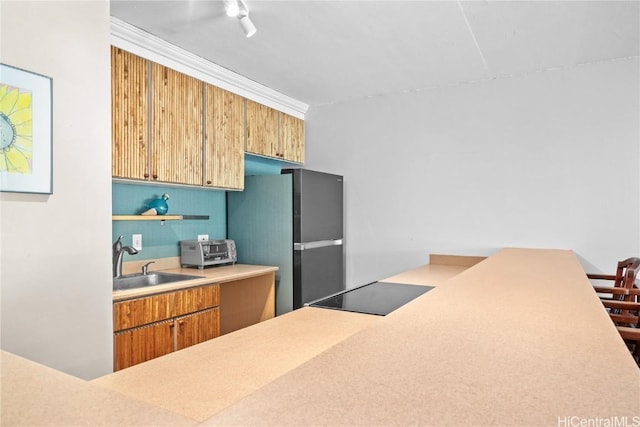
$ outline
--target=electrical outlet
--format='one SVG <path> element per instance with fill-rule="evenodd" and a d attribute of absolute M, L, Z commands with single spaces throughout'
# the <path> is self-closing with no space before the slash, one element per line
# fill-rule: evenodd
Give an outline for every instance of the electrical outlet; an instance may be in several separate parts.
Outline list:
<path fill-rule="evenodd" d="M 137 251 L 142 250 L 142 234 L 133 234 L 132 237 L 132 245 Z"/>
<path fill-rule="evenodd" d="M 207 234 L 199 234 L 197 238 L 198 241 L 205 241 L 209 240 L 209 235 Z"/>

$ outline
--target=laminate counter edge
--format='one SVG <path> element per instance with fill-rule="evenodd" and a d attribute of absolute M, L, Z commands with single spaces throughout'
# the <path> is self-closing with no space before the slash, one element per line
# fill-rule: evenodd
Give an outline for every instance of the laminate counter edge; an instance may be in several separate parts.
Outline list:
<path fill-rule="evenodd" d="M 210 284 L 231 282 L 244 279 L 263 275 L 277 271 L 279 267 L 271 266 L 261 266 L 241 264 L 235 264 L 233 265 L 202 269 L 184 268 L 171 268 L 160 270 L 150 270 L 149 273 L 159 271 L 196 276 L 203 276 L 200 278 L 187 280 L 166 284 L 147 287 L 124 290 L 113 291 L 113 302 L 118 301 L 147 296 L 159 293 L 168 292 L 191 287 Z"/>

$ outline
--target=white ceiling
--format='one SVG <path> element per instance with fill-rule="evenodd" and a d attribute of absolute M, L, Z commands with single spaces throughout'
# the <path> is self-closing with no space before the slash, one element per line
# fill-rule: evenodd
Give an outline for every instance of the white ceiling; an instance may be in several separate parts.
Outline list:
<path fill-rule="evenodd" d="M 236 18 L 227 18 L 221 1 L 186 0 L 179 1 L 111 0 L 111 15 L 199 56 L 286 95 L 310 105 L 321 105 L 380 94 L 415 90 L 518 74 L 534 73 L 545 69 L 570 67 L 585 63 L 640 56 L 640 1 L 398 1 L 323 1 L 291 0 L 287 1 L 245 0 L 250 8 L 250 17 L 259 31 L 251 38 L 246 38 Z"/>

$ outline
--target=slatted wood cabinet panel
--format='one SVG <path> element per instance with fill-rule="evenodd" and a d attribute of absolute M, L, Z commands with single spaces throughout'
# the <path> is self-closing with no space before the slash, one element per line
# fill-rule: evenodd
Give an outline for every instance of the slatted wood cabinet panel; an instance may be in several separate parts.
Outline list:
<path fill-rule="evenodd" d="M 173 352 L 175 347 L 175 339 L 174 335 L 175 325 L 175 320 L 165 320 L 167 321 L 158 322 L 115 333 L 114 338 L 114 371 L 120 370 L 164 355 Z"/>
<path fill-rule="evenodd" d="M 218 307 L 199 312 L 191 315 L 180 317 L 175 320 L 176 336 L 176 350 L 180 350 L 187 347 L 212 339 L 220 335 L 220 324 L 219 320 L 220 312 Z"/>
<path fill-rule="evenodd" d="M 118 331 L 135 327 L 167 319 L 174 317 L 174 307 L 175 293 L 167 293 L 120 302 L 114 303 L 114 331 Z"/>
<path fill-rule="evenodd" d="M 304 124 L 302 120 L 209 84 L 116 47 L 111 47 L 112 104 L 112 176 L 117 178 L 231 189 L 244 189 L 244 152 L 297 163 L 304 164 Z"/>
<path fill-rule="evenodd" d="M 149 157 L 148 126 L 148 77 L 149 61 L 116 47 L 111 47 L 112 113 L 112 177 L 135 179 L 147 179 L 149 175 L 148 155 Z"/>
<path fill-rule="evenodd" d="M 219 305 L 219 285 L 215 284 L 216 285 L 201 286 L 173 292 L 174 299 L 173 308 L 174 306 L 173 316 L 179 316 L 213 307 Z"/>
<path fill-rule="evenodd" d="M 282 159 L 298 163 L 304 163 L 304 121 L 288 114 L 280 112 L 279 115 L 279 150 Z"/>
<path fill-rule="evenodd" d="M 246 144 L 245 148 L 246 152 L 265 156 L 269 157 L 280 158 L 280 154 L 278 150 L 278 111 L 267 106 L 258 103 L 251 100 L 246 100 Z"/>
<path fill-rule="evenodd" d="M 219 284 L 213 284 L 124 301 L 114 302 L 114 371 L 120 370 L 216 337 L 220 335 Z"/>
<path fill-rule="evenodd" d="M 244 98 L 225 90 L 205 83 L 205 142 L 204 146 L 205 166 L 205 174 L 204 185 L 209 186 L 236 189 L 244 189 L 244 133 L 245 125 L 244 121 L 245 105 Z"/>
<path fill-rule="evenodd" d="M 278 111 L 250 100 L 246 100 L 246 152 L 296 163 L 304 163 L 304 121 L 293 116 Z"/>
<path fill-rule="evenodd" d="M 203 113 L 202 84 L 199 80 L 156 63 L 152 63 L 151 92 L 151 178 L 158 181 L 185 184 L 202 185 L 202 172 L 203 166 L 202 159 Z"/>

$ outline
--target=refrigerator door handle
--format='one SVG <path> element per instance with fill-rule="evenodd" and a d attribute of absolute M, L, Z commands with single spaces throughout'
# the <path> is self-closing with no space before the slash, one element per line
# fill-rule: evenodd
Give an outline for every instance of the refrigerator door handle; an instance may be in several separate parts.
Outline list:
<path fill-rule="evenodd" d="M 301 251 L 305 250 L 318 248 L 332 246 L 338 246 L 343 244 L 343 239 L 337 239 L 333 240 L 326 240 L 310 242 L 300 243 L 294 243 L 294 251 Z"/>

